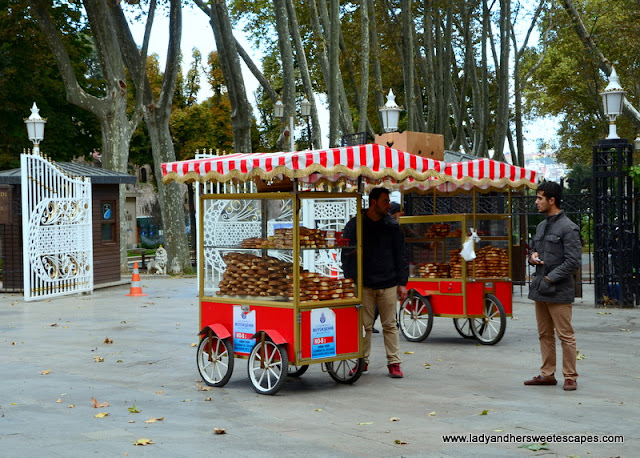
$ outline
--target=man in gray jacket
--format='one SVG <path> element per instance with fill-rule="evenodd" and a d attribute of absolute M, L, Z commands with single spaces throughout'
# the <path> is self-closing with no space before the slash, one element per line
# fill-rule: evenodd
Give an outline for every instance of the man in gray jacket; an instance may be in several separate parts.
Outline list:
<path fill-rule="evenodd" d="M 545 182 L 538 187 L 536 201 L 537 210 L 546 215 L 545 220 L 538 224 L 533 242 L 529 263 L 536 266 L 535 276 L 530 288 L 528 298 L 534 300 L 542 358 L 541 373 L 530 380 L 524 381 L 524 385 L 556 385 L 555 371 L 556 367 L 556 343 L 554 329 L 562 344 L 564 384 L 563 388 L 568 391 L 577 389 L 576 346 L 574 331 L 571 323 L 572 307 L 575 297 L 573 278 L 581 263 L 581 243 L 578 226 L 570 220 L 560 208 L 562 197 L 562 187 L 555 182 Z"/>

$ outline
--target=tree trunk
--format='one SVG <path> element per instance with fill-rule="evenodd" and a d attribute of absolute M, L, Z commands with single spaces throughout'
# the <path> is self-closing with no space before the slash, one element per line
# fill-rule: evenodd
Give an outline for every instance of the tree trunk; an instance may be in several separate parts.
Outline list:
<path fill-rule="evenodd" d="M 329 143 L 329 147 L 335 147 L 338 143 L 338 122 L 340 114 L 339 92 L 338 88 L 339 66 L 339 23 L 340 19 L 339 12 L 339 0 L 330 0 L 330 13 L 329 17 L 330 21 L 329 34 L 329 80 L 327 81 L 328 87 L 329 112 L 330 116 Z"/>
<path fill-rule="evenodd" d="M 369 71 L 369 57 L 370 53 L 369 32 L 369 21 L 368 0 L 361 0 L 360 4 L 361 24 L 362 49 L 361 53 L 362 57 L 361 68 L 361 79 L 359 109 L 359 115 L 358 132 L 365 132 L 367 128 L 368 115 L 367 114 L 368 105 Z"/>
<path fill-rule="evenodd" d="M 509 74 L 510 35 L 511 17 L 511 5 L 510 0 L 501 0 L 500 5 L 500 37 L 499 41 L 500 45 L 500 57 L 499 62 L 496 62 L 497 72 L 497 85 L 498 89 L 497 98 L 498 102 L 496 112 L 494 143 L 494 154 L 493 159 L 501 161 L 505 161 L 504 152 L 504 147 L 509 127 L 509 99 L 510 101 Z"/>

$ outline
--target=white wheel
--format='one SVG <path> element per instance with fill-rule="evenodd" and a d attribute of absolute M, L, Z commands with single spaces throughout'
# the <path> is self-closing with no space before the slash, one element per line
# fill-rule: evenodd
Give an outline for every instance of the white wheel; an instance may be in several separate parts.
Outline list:
<path fill-rule="evenodd" d="M 259 341 L 253 348 L 249 356 L 248 365 L 248 375 L 255 391 L 261 394 L 270 395 L 274 394 L 280 390 L 286 378 L 288 371 L 288 357 L 285 345 L 277 345 L 270 340 L 264 340 L 264 342 Z"/>
<path fill-rule="evenodd" d="M 464 338 L 475 338 L 471 327 L 470 319 L 460 318 L 453 318 L 454 326 L 457 332 Z"/>
<path fill-rule="evenodd" d="M 329 374 L 334 381 L 344 384 L 352 384 L 361 377 L 364 366 L 364 358 L 360 358 L 358 359 L 349 359 L 325 363 L 325 366 Z"/>
<path fill-rule="evenodd" d="M 498 343 L 503 336 L 506 328 L 506 315 L 503 307 L 500 301 L 494 295 L 488 294 L 485 297 L 485 308 L 484 306 L 485 317 L 481 318 L 474 318 L 470 319 L 471 323 L 471 329 L 474 335 L 482 345 L 492 345 Z"/>
<path fill-rule="evenodd" d="M 211 337 L 205 336 L 201 339 L 197 349 L 197 368 L 203 380 L 207 385 L 220 387 L 225 385 L 229 380 L 232 374 L 234 366 L 234 357 L 229 339 L 221 339 L 213 334 Z"/>
<path fill-rule="evenodd" d="M 427 299 L 419 295 L 411 295 L 401 304 L 399 314 L 399 327 L 404 337 L 408 340 L 414 342 L 419 342 L 425 340 L 431 331 L 433 323 L 433 314 L 431 305 Z"/>

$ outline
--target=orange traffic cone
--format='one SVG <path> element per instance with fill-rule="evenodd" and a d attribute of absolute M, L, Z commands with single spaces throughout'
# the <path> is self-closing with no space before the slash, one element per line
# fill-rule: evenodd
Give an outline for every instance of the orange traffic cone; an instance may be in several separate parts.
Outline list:
<path fill-rule="evenodd" d="M 141 285 L 137 262 L 134 262 L 134 266 L 133 271 L 131 283 L 130 293 L 125 296 L 146 296 L 148 295 L 143 293 Z"/>

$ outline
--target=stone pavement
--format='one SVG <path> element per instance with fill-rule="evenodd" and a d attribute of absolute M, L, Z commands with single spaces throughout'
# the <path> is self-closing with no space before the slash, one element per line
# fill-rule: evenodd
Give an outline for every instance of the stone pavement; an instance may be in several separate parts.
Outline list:
<path fill-rule="evenodd" d="M 509 319 L 504 339 L 496 346 L 481 346 L 457 335 L 450 318 L 435 318 L 432 334 L 421 344 L 400 339 L 405 379 L 388 378 L 381 334 L 375 335 L 369 373 L 352 385 L 337 385 L 316 363 L 299 379 L 289 379 L 277 396 L 256 395 L 246 374 L 246 360 L 237 359 L 234 373 L 228 385 L 202 392 L 195 362 L 198 321 L 196 278 L 141 278 L 146 297 L 126 297 L 128 285 L 97 290 L 91 295 L 59 298 L 26 304 L 19 295 L 0 294 L 0 456 L 193 456 L 208 453 L 224 456 L 533 456 L 638 456 L 640 444 L 640 357 L 639 309 L 594 309 L 592 287 L 585 287 L 586 297 L 575 304 L 574 317 L 579 353 L 579 390 L 565 393 L 561 387 L 524 387 L 522 381 L 538 373 L 540 363 L 533 306 L 526 298 L 526 288 L 515 287 L 514 319 Z M 517 436 L 512 443 L 471 444 L 443 443 L 443 434 L 472 434 L 499 437 L 550 434 L 610 436 L 622 434 L 625 443 L 607 444 L 548 443 L 546 449 L 536 452 L 520 446 L 540 442 Z M 146 446 L 134 446 L 135 441 L 145 438 L 154 442 Z M 214 435 L 213 428 L 226 428 L 226 435 Z M 92 398 L 109 406 L 93 408 Z M 96 419 L 101 411 L 110 415 Z M 146 424 L 153 417 L 163 420 Z M 140 413 L 129 412 L 134 405 Z"/>

